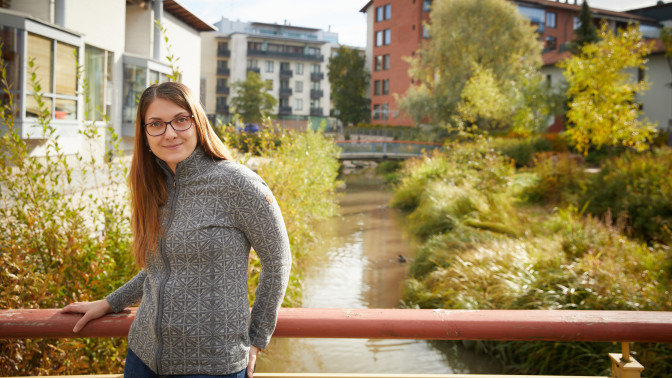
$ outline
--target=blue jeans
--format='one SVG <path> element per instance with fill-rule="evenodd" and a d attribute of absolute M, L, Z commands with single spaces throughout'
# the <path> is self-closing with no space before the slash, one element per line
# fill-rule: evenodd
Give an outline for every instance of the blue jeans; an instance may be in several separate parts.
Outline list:
<path fill-rule="evenodd" d="M 164 377 L 179 378 L 246 378 L 246 369 L 244 369 L 239 372 L 226 375 L 215 375 L 217 376 L 200 374 L 188 375 L 181 375 L 161 376 L 155 373 L 129 348 L 127 354 L 124 372 L 124 378 L 160 378 Z"/>

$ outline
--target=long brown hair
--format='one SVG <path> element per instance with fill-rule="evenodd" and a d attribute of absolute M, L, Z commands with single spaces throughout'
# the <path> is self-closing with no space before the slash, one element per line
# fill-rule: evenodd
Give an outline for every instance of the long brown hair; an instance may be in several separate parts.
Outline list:
<path fill-rule="evenodd" d="M 154 156 L 149 149 L 147 138 L 143 125 L 147 109 L 154 99 L 159 98 L 170 101 L 192 114 L 197 133 L 198 144 L 208 156 L 214 159 L 225 160 L 232 160 L 231 156 L 228 150 L 217 136 L 211 126 L 201 105 L 195 98 L 191 90 L 183 84 L 174 82 L 166 82 L 148 87 L 143 93 L 139 101 L 136 119 L 136 128 L 133 154 L 129 177 L 131 200 L 131 226 L 133 234 L 133 241 L 132 246 L 136 262 L 140 267 L 145 267 L 148 253 L 156 254 L 158 239 L 162 232 L 160 220 L 161 207 L 165 204 L 167 194 L 164 175 Z"/>

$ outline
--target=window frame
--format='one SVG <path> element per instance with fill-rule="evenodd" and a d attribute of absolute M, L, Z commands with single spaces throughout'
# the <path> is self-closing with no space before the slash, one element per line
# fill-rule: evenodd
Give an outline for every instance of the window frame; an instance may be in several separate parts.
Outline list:
<path fill-rule="evenodd" d="M 547 11 L 545 17 L 545 21 L 546 25 L 545 26 L 549 28 L 553 28 L 553 29 L 557 28 L 557 13 L 555 12 L 551 12 Z"/>

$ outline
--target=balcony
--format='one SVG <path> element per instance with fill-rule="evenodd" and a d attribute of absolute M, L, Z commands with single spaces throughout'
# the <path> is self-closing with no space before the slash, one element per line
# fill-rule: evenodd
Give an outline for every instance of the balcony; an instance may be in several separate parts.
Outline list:
<path fill-rule="evenodd" d="M 310 94 L 310 98 L 313 99 L 318 99 L 322 97 L 323 97 L 323 90 L 321 90 L 311 89 Z"/>
<path fill-rule="evenodd" d="M 324 79 L 324 73 L 320 72 L 312 72 L 311 75 L 311 81 L 320 81 Z"/>
<path fill-rule="evenodd" d="M 217 104 L 216 107 L 216 113 L 225 114 L 229 114 L 229 106 L 225 104 Z"/>
<path fill-rule="evenodd" d="M 280 52 L 274 51 L 252 50 L 247 49 L 247 53 L 248 57 L 252 57 L 273 58 L 286 58 L 294 60 L 301 60 L 317 62 L 323 62 L 325 56 L 321 55 L 299 54 L 295 53 Z"/>
<path fill-rule="evenodd" d="M 279 75 L 280 78 L 283 79 L 288 79 L 293 77 L 293 71 L 291 70 L 280 70 Z"/>
<path fill-rule="evenodd" d="M 218 49 L 217 54 L 218 57 L 230 57 L 231 55 L 231 54 L 230 50 L 226 49 Z"/>
<path fill-rule="evenodd" d="M 230 88 L 227 86 L 218 86 L 216 89 L 216 94 L 223 95 L 228 95 L 230 92 Z"/>
<path fill-rule="evenodd" d="M 320 108 L 312 108 L 311 106 L 310 111 L 310 116 L 323 116 L 323 110 L 320 106 Z"/>
<path fill-rule="evenodd" d="M 230 76 L 230 69 L 228 68 L 222 67 L 218 67 L 217 70 L 217 75 L 222 76 Z"/>
<path fill-rule="evenodd" d="M 280 88 L 279 91 L 279 95 L 284 97 L 289 96 L 291 96 L 293 92 L 292 89 L 293 88 Z"/>
<path fill-rule="evenodd" d="M 247 72 L 254 72 L 258 74 L 260 74 L 260 68 L 256 67 L 248 67 L 247 70 Z"/>
<path fill-rule="evenodd" d="M 278 111 L 278 115 L 290 115 L 292 114 L 292 110 L 291 106 L 279 106 Z"/>

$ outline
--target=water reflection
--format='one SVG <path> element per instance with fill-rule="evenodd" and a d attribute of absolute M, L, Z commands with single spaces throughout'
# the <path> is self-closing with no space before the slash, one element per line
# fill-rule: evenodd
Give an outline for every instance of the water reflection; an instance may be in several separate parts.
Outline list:
<path fill-rule="evenodd" d="M 401 283 L 405 277 L 406 264 L 399 262 L 399 254 L 410 260 L 416 248 L 403 231 L 404 216 L 387 206 L 391 194 L 384 191 L 378 178 L 370 174 L 349 175 L 347 179 L 347 189 L 341 200 L 341 217 L 322 224 L 317 231 L 323 236 L 322 245 L 311 252 L 309 262 L 306 266 L 303 297 L 303 306 L 309 308 L 398 308 L 401 295 Z M 260 357 L 257 370 L 261 372 L 330 373 L 489 373 L 496 372 L 483 357 L 466 351 L 455 343 L 443 343 L 431 344 L 427 341 L 409 340 L 337 339 L 288 339 L 274 338 L 269 347 Z"/>

